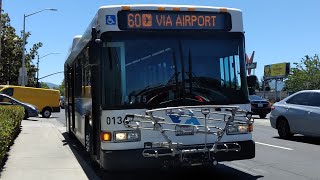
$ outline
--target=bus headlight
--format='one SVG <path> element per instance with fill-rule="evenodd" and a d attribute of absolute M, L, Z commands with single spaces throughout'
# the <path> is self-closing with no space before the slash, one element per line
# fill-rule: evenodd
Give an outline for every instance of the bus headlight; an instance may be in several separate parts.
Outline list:
<path fill-rule="evenodd" d="M 115 133 L 114 131 L 115 142 L 127 142 L 136 141 L 140 141 L 140 132 L 138 131 L 116 131 Z"/>
<path fill-rule="evenodd" d="M 227 128 L 227 134 L 231 134 L 229 135 L 236 134 L 244 134 L 249 132 L 249 128 L 247 124 L 236 124 L 234 125 L 229 125 Z"/>

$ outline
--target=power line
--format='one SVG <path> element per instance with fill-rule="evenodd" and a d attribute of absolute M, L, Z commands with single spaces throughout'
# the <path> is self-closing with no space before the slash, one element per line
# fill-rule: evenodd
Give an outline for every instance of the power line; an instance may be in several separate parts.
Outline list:
<path fill-rule="evenodd" d="M 39 77 L 39 81 L 41 79 L 43 79 L 50 76 L 61 73 L 64 73 L 64 71 L 60 71 L 60 72 L 53 73 L 40 78 Z"/>

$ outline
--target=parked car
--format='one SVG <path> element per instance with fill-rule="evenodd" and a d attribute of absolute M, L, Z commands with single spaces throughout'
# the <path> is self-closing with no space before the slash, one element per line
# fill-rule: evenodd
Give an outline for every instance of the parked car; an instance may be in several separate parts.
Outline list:
<path fill-rule="evenodd" d="M 320 90 L 305 90 L 298 92 L 291 95 L 279 102 L 275 103 L 272 107 L 270 118 L 270 122 L 272 127 L 278 130 L 279 136 L 284 139 L 289 138 L 295 134 L 300 134 L 308 136 L 320 136 Z"/>
<path fill-rule="evenodd" d="M 60 96 L 60 105 L 61 109 L 64 109 L 65 104 L 65 100 L 64 96 Z"/>
<path fill-rule="evenodd" d="M 260 97 L 261 96 L 253 95 L 249 95 L 249 97 L 251 105 L 251 110 L 253 115 L 259 115 L 260 118 L 265 118 L 268 113 L 270 113 L 271 109 L 271 105 L 269 101 Z"/>
<path fill-rule="evenodd" d="M 38 117 L 39 113 L 39 111 L 37 107 L 33 105 L 27 103 L 21 102 L 14 98 L 5 94 L 0 94 L 0 105 L 19 105 L 23 107 L 24 107 L 25 111 L 25 115 L 24 119 L 28 119 L 30 117 Z"/>

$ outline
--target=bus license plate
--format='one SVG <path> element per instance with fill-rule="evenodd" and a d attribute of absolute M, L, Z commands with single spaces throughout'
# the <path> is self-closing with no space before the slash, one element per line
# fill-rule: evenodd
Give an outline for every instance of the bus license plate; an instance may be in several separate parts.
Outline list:
<path fill-rule="evenodd" d="M 258 106 L 259 107 L 263 107 L 263 104 L 259 103 Z"/>
<path fill-rule="evenodd" d="M 193 126 L 185 125 L 176 125 L 175 129 L 176 131 L 176 136 L 181 136 L 190 135 L 194 135 L 194 128 Z"/>

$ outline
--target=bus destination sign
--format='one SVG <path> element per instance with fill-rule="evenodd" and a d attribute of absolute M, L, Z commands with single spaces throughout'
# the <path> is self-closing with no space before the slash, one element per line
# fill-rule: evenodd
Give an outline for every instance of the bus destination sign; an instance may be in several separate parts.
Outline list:
<path fill-rule="evenodd" d="M 179 11 L 120 11 L 118 14 L 118 25 L 121 30 L 208 30 L 227 31 L 231 31 L 231 17 L 229 13 L 205 12 L 201 12 L 185 11 L 187 12 Z"/>

